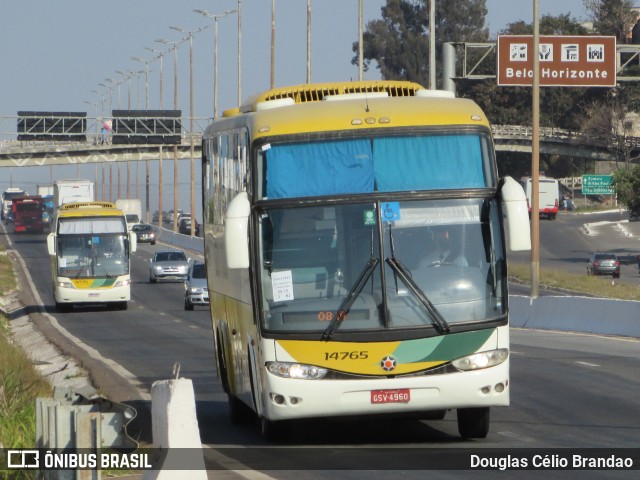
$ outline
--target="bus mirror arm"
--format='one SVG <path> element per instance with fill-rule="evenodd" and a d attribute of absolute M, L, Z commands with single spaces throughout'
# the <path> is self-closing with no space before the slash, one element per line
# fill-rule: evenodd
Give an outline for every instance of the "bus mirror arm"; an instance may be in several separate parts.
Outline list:
<path fill-rule="evenodd" d="M 508 237 L 508 246 L 511 251 L 527 251 L 531 250 L 531 242 L 530 225 L 527 204 L 527 200 L 522 186 L 511 177 L 507 176 L 501 180 L 500 191 L 503 211 L 506 215 L 507 222 L 506 222 Z"/>
<path fill-rule="evenodd" d="M 229 204 L 225 218 L 225 248 L 227 267 L 230 269 L 243 269 L 249 267 L 249 256 L 248 227 L 250 212 L 250 203 L 246 192 L 239 192 L 232 200 Z"/>
<path fill-rule="evenodd" d="M 47 237 L 47 242 L 48 252 L 50 256 L 52 256 L 56 255 L 56 234 L 54 233 L 50 233 Z"/>

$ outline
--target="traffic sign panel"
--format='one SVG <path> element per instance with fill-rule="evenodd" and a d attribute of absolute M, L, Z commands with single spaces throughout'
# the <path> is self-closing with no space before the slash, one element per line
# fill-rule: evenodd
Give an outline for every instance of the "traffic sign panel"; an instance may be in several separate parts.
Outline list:
<path fill-rule="evenodd" d="M 541 86 L 585 86 L 616 87 L 616 38 L 612 36 L 553 36 L 539 36 L 539 77 Z M 531 86 L 533 82 L 533 37 L 529 35 L 498 35 L 497 84 L 503 86 Z"/>
<path fill-rule="evenodd" d="M 615 189 L 614 180 L 612 175 L 582 175 L 582 194 L 587 195 L 595 195 L 599 194 L 612 195 L 615 193 Z"/>

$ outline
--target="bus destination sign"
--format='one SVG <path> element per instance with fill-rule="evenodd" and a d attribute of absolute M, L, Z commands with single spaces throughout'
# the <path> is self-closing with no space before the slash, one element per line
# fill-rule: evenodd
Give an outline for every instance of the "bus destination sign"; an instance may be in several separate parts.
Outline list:
<path fill-rule="evenodd" d="M 540 86 L 616 87 L 616 38 L 612 36 L 539 36 L 539 72 Z M 529 35 L 499 35 L 497 45 L 497 85 L 502 86 L 533 86 L 533 37 Z"/>

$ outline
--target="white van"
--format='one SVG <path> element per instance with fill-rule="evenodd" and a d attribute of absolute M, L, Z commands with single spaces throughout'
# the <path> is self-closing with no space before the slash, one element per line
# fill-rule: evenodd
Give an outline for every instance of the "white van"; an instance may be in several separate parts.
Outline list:
<path fill-rule="evenodd" d="M 540 217 L 546 217 L 554 221 L 558 212 L 560 200 L 560 188 L 559 181 L 556 179 L 544 177 L 540 176 L 539 179 L 539 213 Z M 531 204 L 532 186 L 531 177 L 523 177 L 521 180 L 522 185 L 527 197 L 527 202 L 530 216 L 532 209 Z"/>

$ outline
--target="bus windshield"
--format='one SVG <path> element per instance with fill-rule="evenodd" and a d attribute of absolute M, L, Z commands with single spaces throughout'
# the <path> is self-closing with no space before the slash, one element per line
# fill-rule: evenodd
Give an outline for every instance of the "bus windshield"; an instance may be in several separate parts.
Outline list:
<path fill-rule="evenodd" d="M 112 278 L 129 273 L 128 257 L 126 237 L 122 234 L 80 234 L 78 235 L 59 235 L 57 241 L 57 255 L 58 275 L 71 278 L 90 278 L 101 277 Z"/>
<path fill-rule="evenodd" d="M 72 278 L 91 278 L 100 277 L 112 278 L 129 273 L 129 247 L 124 219 L 119 217 L 98 217 L 94 218 L 80 218 L 60 219 L 57 238 L 57 275 Z"/>
<path fill-rule="evenodd" d="M 499 319 L 506 314 L 506 273 L 498 207 L 495 200 L 465 199 L 420 200 L 264 209 L 260 217 L 261 290 L 263 327 L 268 331 L 317 333 L 329 337 L 335 333 L 409 329 L 432 329 L 435 334 L 446 334 L 451 326 Z"/>
<path fill-rule="evenodd" d="M 270 199 L 381 192 L 445 189 L 462 189 L 494 187 L 495 174 L 492 169 L 492 159 L 487 135 L 477 132 L 466 132 L 458 133 L 454 131 L 437 134 L 417 134 L 409 136 L 392 135 L 345 139 L 322 139 L 300 143 L 265 144 L 261 150 L 261 197 Z"/>

